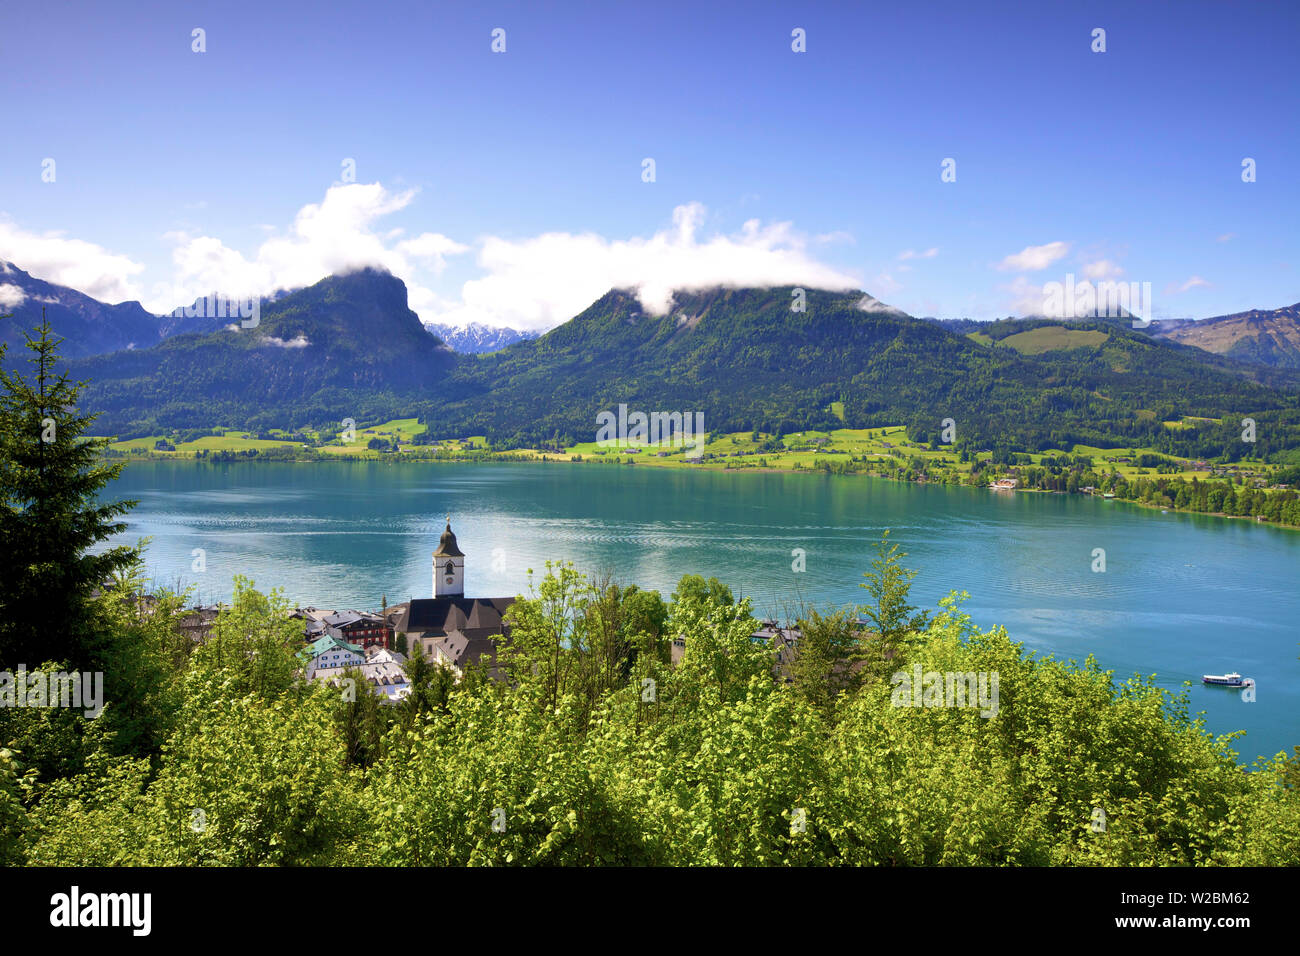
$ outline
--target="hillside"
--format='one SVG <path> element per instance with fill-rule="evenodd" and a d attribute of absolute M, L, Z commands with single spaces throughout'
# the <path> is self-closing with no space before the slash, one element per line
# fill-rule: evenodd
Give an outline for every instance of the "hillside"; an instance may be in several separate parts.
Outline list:
<path fill-rule="evenodd" d="M 12 263 L 0 261 L 0 314 L 12 314 L 12 318 L 0 320 L 0 342 L 9 345 L 9 363 L 25 358 L 25 351 L 17 347 L 24 341 L 23 332 L 39 324 L 43 308 L 54 331 L 63 339 L 62 354 L 70 358 L 134 348 L 148 348 L 160 340 L 159 320 L 135 301 L 114 305 L 105 304 L 72 289 L 35 278 Z"/>
<path fill-rule="evenodd" d="M 1300 369 L 1300 303 L 1273 310 L 1255 310 L 1198 320 L 1183 320 L 1155 323 L 1150 330 L 1155 336 L 1249 363 L 1279 368 Z"/>
<path fill-rule="evenodd" d="M 172 336 L 153 348 L 92 357 L 73 362 L 73 374 L 92 382 L 85 394 L 87 406 L 102 412 L 99 429 L 125 434 L 157 427 L 189 427 L 229 422 L 255 428 L 307 423 L 329 425 L 349 416 L 360 422 L 395 404 L 433 394 L 456 358 L 439 339 L 425 330 L 408 306 L 405 285 L 391 275 L 368 269 L 327 279 L 264 306 L 257 328 L 243 329 L 233 322 L 218 332 Z"/>
<path fill-rule="evenodd" d="M 862 295 L 810 291 L 806 313 L 790 312 L 790 288 L 678 294 L 668 315 L 649 315 L 630 292 L 611 291 L 573 320 L 541 337 L 459 366 L 450 390 L 467 398 L 424 409 L 434 435 L 485 434 L 499 442 L 530 444 L 585 436 L 594 431 L 597 413 L 625 403 L 632 409 L 704 412 L 708 430 L 785 430 L 907 423 L 914 437 L 937 438 L 942 418 L 954 418 L 960 435 L 987 445 L 1000 441 L 1032 450 L 1078 443 L 1094 445 L 1176 443 L 1188 454 L 1217 454 L 1240 437 L 1229 425 L 1172 431 L 1161 423 L 1187 416 L 1214 418 L 1248 415 L 1277 426 L 1263 429 L 1257 451 L 1300 444 L 1300 396 L 1293 376 L 1257 373 L 1193 349 L 1158 341 L 1114 321 L 1072 322 L 1071 330 L 1087 334 L 1074 347 L 1023 354 L 1014 348 L 983 345 L 936 324 L 892 312 L 858 309 Z M 1034 321 L 994 323 L 1003 337 L 1053 324 Z"/>
<path fill-rule="evenodd" d="M 456 355 L 408 309 L 405 286 L 393 276 L 370 269 L 327 279 L 264 304 L 259 327 L 245 330 L 230 322 L 219 329 L 172 335 L 154 346 L 86 356 L 83 341 L 71 372 L 90 381 L 86 405 L 102 413 L 97 430 L 127 438 L 216 425 L 253 430 L 335 426 L 348 416 L 361 423 L 417 416 L 430 426 L 424 440 L 483 434 L 502 447 L 591 441 L 598 413 L 626 404 L 633 410 L 703 412 L 708 431 L 856 428 L 903 423 L 921 441 L 937 440 L 943 419 L 955 420 L 959 443 L 1037 450 L 1053 447 L 1137 445 L 1202 457 L 1300 448 L 1300 376 L 1291 370 L 1247 364 L 1147 334 L 1117 320 L 1002 320 L 962 334 L 945 323 L 911 318 L 863 294 L 809 291 L 806 312 L 791 312 L 791 289 L 723 289 L 677 294 L 667 315 L 648 314 L 631 291 L 612 290 L 576 317 L 545 335 L 481 355 Z M 1259 423 L 1258 446 L 1243 450 L 1236 422 L 1248 415 Z M 1174 429 L 1163 424 L 1186 418 L 1225 420 Z"/>

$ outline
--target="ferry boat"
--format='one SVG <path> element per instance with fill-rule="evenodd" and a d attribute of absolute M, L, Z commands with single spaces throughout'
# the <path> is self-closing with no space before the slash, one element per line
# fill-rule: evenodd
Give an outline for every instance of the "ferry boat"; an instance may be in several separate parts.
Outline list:
<path fill-rule="evenodd" d="M 1236 687 L 1251 686 L 1255 682 L 1250 678 L 1243 678 L 1239 673 L 1234 672 L 1223 675 L 1203 675 L 1203 683 L 1209 685 Z"/>

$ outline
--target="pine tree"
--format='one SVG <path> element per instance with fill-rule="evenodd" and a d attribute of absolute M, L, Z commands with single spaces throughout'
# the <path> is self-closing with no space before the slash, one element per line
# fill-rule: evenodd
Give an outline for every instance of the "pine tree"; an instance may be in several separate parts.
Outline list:
<path fill-rule="evenodd" d="M 861 612 L 873 625 L 883 649 L 888 652 L 906 643 L 910 636 L 926 628 L 929 623 L 928 615 L 907 603 L 911 582 L 917 571 L 903 568 L 901 560 L 907 553 L 899 551 L 898 545 L 889 543 L 889 529 L 883 534 L 870 570 L 863 574 L 867 581 L 859 585 L 869 592 L 875 603 L 862 606 Z"/>
<path fill-rule="evenodd" d="M 412 653 L 403 668 L 410 682 L 410 690 L 403 703 L 405 713 L 408 719 L 438 710 L 445 713 L 448 709 L 449 701 L 455 682 L 454 676 L 448 668 L 425 657 L 420 646 L 417 642 L 412 647 Z"/>
<path fill-rule="evenodd" d="M 0 368 L 0 583 L 0 666 L 60 661 L 75 669 L 94 663 L 103 649 L 96 592 L 114 573 L 130 567 L 139 554 L 136 548 L 120 545 L 92 555 L 90 549 L 127 529 L 120 519 L 136 501 L 100 502 L 97 494 L 120 474 L 124 464 L 103 464 L 98 455 L 109 440 L 83 437 L 96 416 L 79 414 L 76 405 L 82 386 L 57 369 L 60 339 L 54 335 L 43 312 L 41 325 L 25 338 L 35 376 L 30 380 L 19 371 Z"/>
<path fill-rule="evenodd" d="M 381 757 L 383 749 L 382 743 L 385 723 L 378 694 L 359 668 L 345 668 L 343 673 L 345 694 L 337 717 L 344 744 L 346 762 L 351 766 L 368 767 Z"/>

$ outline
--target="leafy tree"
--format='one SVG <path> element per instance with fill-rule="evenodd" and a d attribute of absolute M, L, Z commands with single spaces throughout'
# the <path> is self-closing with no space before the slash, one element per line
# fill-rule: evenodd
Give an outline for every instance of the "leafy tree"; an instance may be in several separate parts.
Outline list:
<path fill-rule="evenodd" d="M 225 688 L 224 693 L 237 696 L 253 694 L 269 700 L 285 694 L 295 682 L 295 675 L 304 662 L 301 655 L 302 635 L 296 621 L 290 617 L 292 607 L 278 588 L 265 595 L 255 590 L 253 581 L 237 574 L 234 579 L 234 592 L 230 607 L 222 609 L 214 621 L 207 640 L 194 650 L 192 675 L 220 682 Z"/>
<path fill-rule="evenodd" d="M 408 720 L 435 712 L 445 712 L 456 680 L 450 669 L 429 660 L 424 654 L 421 645 L 417 642 L 412 649 L 412 653 L 403 667 L 410 684 L 410 690 L 402 705 Z"/>
<path fill-rule="evenodd" d="M 731 590 L 715 577 L 706 578 L 695 574 L 687 574 L 682 577 L 670 598 L 673 605 L 686 601 L 709 602 L 724 605 L 731 605 L 735 603 Z"/>
<path fill-rule="evenodd" d="M 911 582 L 917 572 L 904 568 L 901 561 L 907 552 L 900 552 L 898 545 L 889 543 L 889 530 L 885 530 L 878 545 L 870 569 L 862 575 L 868 580 L 858 586 L 867 590 L 874 602 L 861 607 L 861 613 L 872 623 L 878 639 L 885 648 L 892 649 L 906 643 L 909 637 L 925 629 L 928 623 L 928 614 L 907 603 Z"/>
<path fill-rule="evenodd" d="M 535 589 L 530 571 L 530 597 L 516 600 L 506 613 L 511 636 L 498 648 L 498 660 L 514 684 L 536 690 L 544 707 L 553 709 L 572 688 L 578 659 L 570 650 L 585 645 L 587 622 L 579 610 L 591 595 L 591 586 L 569 562 L 555 563 L 547 561 L 546 575 Z"/>
<path fill-rule="evenodd" d="M 800 633 L 792 666 L 793 690 L 823 714 L 831 714 L 840 695 L 851 689 L 856 682 L 854 666 L 859 654 L 860 629 L 852 612 L 844 611 L 824 616 L 813 608 L 797 625 Z"/>
<path fill-rule="evenodd" d="M 685 635 L 686 645 L 679 671 L 688 678 L 685 689 L 697 695 L 706 687 L 723 700 L 733 700 L 744 695 L 751 681 L 758 678 L 771 684 L 774 664 L 774 649 L 752 638 L 758 624 L 752 616 L 750 600 L 746 598 L 732 607 L 711 601 L 680 600 L 674 602 L 670 626 L 672 632 Z"/>

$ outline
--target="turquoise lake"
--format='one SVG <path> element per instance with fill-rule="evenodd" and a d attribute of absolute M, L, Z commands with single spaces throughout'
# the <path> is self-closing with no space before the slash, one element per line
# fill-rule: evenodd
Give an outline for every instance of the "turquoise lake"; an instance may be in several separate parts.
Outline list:
<path fill-rule="evenodd" d="M 527 570 L 558 559 L 668 594 L 684 573 L 714 574 L 754 602 L 756 614 L 784 617 L 800 604 L 839 608 L 865 599 L 859 583 L 881 532 L 888 527 L 916 571 L 911 603 L 930 608 L 953 589 L 970 592 L 964 608 L 981 627 L 1000 624 L 1032 650 L 1081 661 L 1091 653 L 1120 679 L 1141 672 L 1174 689 L 1191 679 L 1191 710 L 1202 711 L 1211 732 L 1248 731 L 1234 746 L 1247 761 L 1300 743 L 1300 533 L 1247 522 L 1157 511 L 1092 498 L 917 485 L 853 476 L 706 472 L 570 464 L 368 463 L 247 463 L 134 462 L 108 491 L 111 496 L 138 499 L 124 541 L 148 535 L 147 568 L 159 584 L 192 584 L 203 602 L 228 599 L 234 574 L 250 576 L 261 590 L 280 587 L 294 604 L 366 609 L 431 594 L 431 556 L 448 512 L 466 560 L 467 596 L 509 596 L 527 591 Z M 1201 674 L 1234 671 L 1257 680 L 1256 701 L 1244 702 L 1238 691 L 1200 686 Z M 792 572 L 793 549 L 805 551 L 806 572 Z M 207 570 L 194 573 L 194 549 L 203 549 Z M 1106 571 L 1092 571 L 1097 548 L 1105 550 Z"/>

